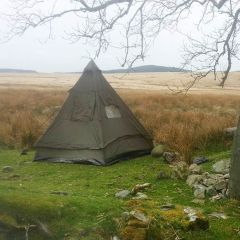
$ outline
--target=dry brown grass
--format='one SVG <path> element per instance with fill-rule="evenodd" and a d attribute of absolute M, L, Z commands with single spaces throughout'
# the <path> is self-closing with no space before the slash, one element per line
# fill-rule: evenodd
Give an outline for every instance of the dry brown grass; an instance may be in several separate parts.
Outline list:
<path fill-rule="evenodd" d="M 226 127 L 230 127 L 235 125 L 237 112 L 239 108 L 240 96 L 228 95 L 173 95 L 161 94 L 156 92 L 130 91 L 122 90 L 118 92 L 152 135 L 155 141 L 159 143 L 166 143 L 171 148 L 179 152 L 185 156 L 186 161 L 189 161 L 195 151 L 204 149 L 210 144 L 224 144 L 222 130 Z M 64 100 L 67 95 L 66 91 L 15 90 L 6 90 L 0 90 L 0 144 L 12 147 L 32 147 L 33 144 L 46 128 L 56 112 L 56 106 L 61 106 Z"/>
<path fill-rule="evenodd" d="M 193 80 L 190 73 L 161 72 L 163 73 L 142 73 L 120 74 L 104 74 L 105 77 L 110 84 L 116 89 L 136 89 L 162 91 L 168 92 L 168 87 L 175 89 L 178 87 L 182 88 L 182 87 Z M 5 73 L 0 73 L 0 88 L 42 89 L 63 90 L 71 88 L 79 78 L 81 74 L 59 73 L 37 73 L 33 74 Z M 219 82 L 214 80 L 214 75 L 210 74 L 205 78 L 198 82 L 191 88 L 190 92 L 199 93 L 209 92 L 210 93 L 223 94 L 227 93 L 240 95 L 240 72 L 231 72 L 228 77 L 224 89 L 219 86 Z"/>
<path fill-rule="evenodd" d="M 31 148 L 37 139 L 43 132 L 46 128 L 52 118 L 55 109 L 51 107 L 61 104 L 64 101 L 65 93 L 61 92 L 48 91 L 20 90 L 0 90 L 0 113 L 1 111 L 0 120 L 0 144 L 5 145 L 9 147 L 29 147 Z"/>
<path fill-rule="evenodd" d="M 239 108 L 240 101 L 240 96 L 206 95 L 189 95 L 185 96 L 181 95 L 161 95 L 157 93 L 145 93 L 145 95 L 135 94 L 131 94 L 123 94 L 124 99 L 128 102 L 133 111 L 152 135 L 155 141 L 159 143 L 165 143 L 171 148 L 179 152 L 184 156 L 186 161 L 189 162 L 194 152 L 201 150 L 205 150 L 209 145 L 221 145 L 228 144 L 225 140 L 223 133 L 223 128 L 234 126 L 236 123 L 237 112 Z"/>

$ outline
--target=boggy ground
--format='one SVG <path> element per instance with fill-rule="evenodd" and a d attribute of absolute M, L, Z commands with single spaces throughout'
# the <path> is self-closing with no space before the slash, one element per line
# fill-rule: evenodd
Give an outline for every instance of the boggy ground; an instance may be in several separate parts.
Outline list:
<path fill-rule="evenodd" d="M 139 200 L 144 211 L 153 211 L 153 206 L 160 206 L 167 203 L 183 206 L 189 206 L 195 208 L 201 208 L 206 215 L 213 212 L 223 212 L 230 217 L 226 219 L 209 218 L 210 228 L 206 230 L 191 231 L 176 229 L 178 236 L 187 239 L 223 239 L 239 239 L 239 220 L 240 214 L 239 203 L 231 200 L 221 200 L 214 202 L 207 200 L 203 206 L 197 205 L 192 202 L 194 198 L 192 191 L 183 180 L 164 179 L 160 180 L 156 178 L 159 171 L 169 171 L 169 167 L 161 158 L 154 159 L 148 156 L 118 163 L 108 167 L 99 167 L 88 165 L 54 164 L 32 162 L 34 152 L 32 152 L 25 156 L 21 156 L 17 150 L 0 150 L 0 170 L 7 165 L 13 167 L 13 171 L 6 173 L 0 171 L 0 224 L 1 228 L 0 239 L 26 239 L 26 229 L 28 229 L 28 239 L 75 239 L 94 240 L 109 239 L 115 235 L 119 236 L 121 227 L 117 224 L 122 212 L 131 210 L 134 206 L 134 202 L 115 198 L 115 193 L 123 189 L 130 189 L 137 184 L 148 182 L 152 184 L 151 188 L 145 191 L 150 200 Z M 231 156 L 229 151 L 209 154 L 210 162 L 204 165 L 204 170 L 209 170 L 211 165 L 217 160 Z M 173 239 L 174 236 L 167 238 L 158 237 L 155 233 L 151 233 L 151 228 L 147 240 Z M 15 230 L 8 232 L 9 227 Z"/>

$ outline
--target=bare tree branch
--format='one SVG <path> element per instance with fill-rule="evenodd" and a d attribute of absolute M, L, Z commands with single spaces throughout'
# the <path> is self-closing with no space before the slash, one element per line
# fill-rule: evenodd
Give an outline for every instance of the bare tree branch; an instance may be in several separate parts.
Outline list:
<path fill-rule="evenodd" d="M 188 18 L 196 19 L 196 30 L 193 38 L 190 33 L 185 33 L 189 43 L 185 48 L 184 61 L 182 67 L 187 69 L 192 70 L 193 84 L 205 77 L 210 73 L 214 73 L 214 79 L 219 82 L 219 86 L 224 86 L 226 80 L 232 68 L 233 59 L 239 60 L 240 16 L 240 0 L 87 0 L 89 1 L 81 0 L 64 1 L 52 0 L 12 0 L 12 14 L 6 15 L 10 28 L 7 35 L 7 39 L 24 34 L 28 29 L 40 27 L 49 24 L 49 36 L 51 36 L 56 21 L 70 16 L 75 19 L 76 25 L 67 30 L 69 39 L 74 42 L 85 39 L 89 43 L 94 44 L 96 50 L 95 57 L 111 47 L 116 46 L 123 51 L 124 55 L 120 65 L 131 67 L 137 60 L 144 60 L 149 46 L 158 36 L 162 29 L 171 28 L 177 29 L 182 27 Z M 124 37 L 116 43 L 112 43 L 112 31 Z M 200 13 L 196 16 L 192 16 L 196 9 Z M 60 5 L 64 2 L 65 6 Z"/>

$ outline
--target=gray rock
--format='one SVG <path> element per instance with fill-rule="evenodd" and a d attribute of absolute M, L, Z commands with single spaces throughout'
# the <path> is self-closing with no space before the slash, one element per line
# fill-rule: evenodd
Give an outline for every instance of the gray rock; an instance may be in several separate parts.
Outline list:
<path fill-rule="evenodd" d="M 216 178 L 221 179 L 219 178 L 224 179 L 224 175 L 226 174 L 221 174 L 218 173 L 214 174 Z"/>
<path fill-rule="evenodd" d="M 118 236 L 114 236 L 110 239 L 113 240 L 120 240 L 120 239 Z"/>
<path fill-rule="evenodd" d="M 189 173 L 192 174 L 199 174 L 203 171 L 202 170 L 201 166 L 200 166 L 196 164 L 191 164 L 189 168 Z"/>
<path fill-rule="evenodd" d="M 216 189 L 212 186 L 210 186 L 206 188 L 206 192 L 207 196 L 211 197 L 216 195 L 217 193 Z"/>
<path fill-rule="evenodd" d="M 224 175 L 223 176 L 224 179 L 229 179 L 230 178 L 230 174 L 228 173 Z"/>
<path fill-rule="evenodd" d="M 160 205 L 160 209 L 164 211 L 166 211 L 170 210 L 175 209 L 175 205 L 173 204 L 166 204 L 161 206 Z"/>
<path fill-rule="evenodd" d="M 165 147 L 165 146 L 161 144 L 156 146 L 152 149 L 151 156 L 154 157 L 162 157 L 163 153 L 164 153 Z"/>
<path fill-rule="evenodd" d="M 202 180 L 202 176 L 201 175 L 193 174 L 194 175 L 189 175 L 186 182 L 190 187 L 192 187 L 196 184 L 200 182 Z"/>
<path fill-rule="evenodd" d="M 133 199 L 144 200 L 149 199 L 147 195 L 143 193 L 139 192 L 137 192 L 135 196 L 136 197 L 131 198 Z"/>
<path fill-rule="evenodd" d="M 222 160 L 215 163 L 212 167 L 213 172 L 218 173 L 226 174 L 229 173 L 230 161 L 229 159 L 225 159 L 227 160 Z"/>
<path fill-rule="evenodd" d="M 2 168 L 2 172 L 6 173 L 13 172 L 14 171 L 13 167 L 9 166 L 5 166 Z"/>
<path fill-rule="evenodd" d="M 115 196 L 117 198 L 123 199 L 127 198 L 130 194 L 131 192 L 128 190 L 123 190 L 121 191 L 116 193 Z"/>
<path fill-rule="evenodd" d="M 197 218 L 197 211 L 194 209 L 190 207 L 186 207 L 185 209 L 184 207 L 184 213 L 187 214 L 188 217 L 190 222 L 194 222 Z"/>
<path fill-rule="evenodd" d="M 228 190 L 229 189 L 225 188 L 221 190 L 221 194 L 222 193 L 224 197 L 228 197 L 228 195 L 226 194 Z"/>
<path fill-rule="evenodd" d="M 194 193 L 194 197 L 200 199 L 204 199 L 205 197 L 206 189 L 207 188 L 202 185 L 196 185 L 194 186 L 195 190 Z"/>
<path fill-rule="evenodd" d="M 135 218 L 144 223 L 148 223 L 149 222 L 149 218 L 143 213 L 137 210 L 135 211 L 136 210 L 132 211 L 131 210 L 130 215 Z"/>
<path fill-rule="evenodd" d="M 215 180 L 216 180 L 220 179 L 218 178 L 224 175 L 220 174 L 209 174 L 208 178 Z"/>
<path fill-rule="evenodd" d="M 136 193 L 142 190 L 143 190 L 147 189 L 151 187 L 151 183 L 145 183 L 143 184 L 139 184 L 135 185 L 133 189 L 131 190 L 131 194 L 135 195 Z"/>
<path fill-rule="evenodd" d="M 222 195 L 224 194 L 220 193 L 210 198 L 211 201 L 214 202 L 219 200 L 225 197 Z"/>
<path fill-rule="evenodd" d="M 174 152 L 164 152 L 163 155 L 164 160 L 168 163 L 171 163 L 177 159 L 177 154 Z"/>
<path fill-rule="evenodd" d="M 185 162 L 181 161 L 179 162 L 175 165 L 173 166 L 172 171 L 173 169 L 172 177 L 178 179 L 186 179 L 189 173 L 188 170 L 188 166 Z"/>
<path fill-rule="evenodd" d="M 214 186 L 217 191 L 220 190 L 222 190 L 226 188 L 227 186 L 227 182 L 223 180 L 218 182 L 217 182 Z"/>
<path fill-rule="evenodd" d="M 215 201 L 224 197 L 228 197 L 228 189 L 229 173 L 225 174 L 220 173 L 210 174 L 208 172 L 204 172 L 200 175 L 201 174 L 193 174 L 188 176 L 187 180 L 187 184 L 192 187 L 194 188 L 194 196 L 198 199 L 202 199 L 206 196 L 210 197 L 212 201 Z M 226 171 L 226 165 L 229 169 L 229 161 L 222 161 L 224 160 L 220 161 L 214 166 L 216 170 L 222 172 L 218 169 L 223 166 Z M 196 166 L 192 165 L 194 166 L 190 167 L 189 171 L 192 171 Z"/>
<path fill-rule="evenodd" d="M 203 184 L 208 187 L 216 184 L 218 180 L 216 179 L 211 178 L 207 178 L 203 180 Z"/>
<path fill-rule="evenodd" d="M 206 178 L 208 178 L 210 176 L 209 172 L 203 172 L 202 175 Z"/>
<path fill-rule="evenodd" d="M 208 219 L 204 216 L 200 215 L 200 212 L 190 207 L 186 207 L 188 208 L 184 208 L 184 212 L 187 216 L 188 220 L 188 224 L 187 228 L 190 230 L 207 230 L 209 227 L 209 223 Z"/>
<path fill-rule="evenodd" d="M 195 164 L 199 164 L 198 165 L 202 164 L 206 162 L 208 162 L 208 158 L 207 158 L 203 156 L 197 156 L 199 157 L 195 157 L 192 162 Z"/>

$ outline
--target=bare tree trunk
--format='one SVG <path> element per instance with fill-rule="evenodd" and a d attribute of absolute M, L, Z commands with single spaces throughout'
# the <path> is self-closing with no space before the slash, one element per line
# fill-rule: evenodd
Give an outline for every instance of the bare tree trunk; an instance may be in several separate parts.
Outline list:
<path fill-rule="evenodd" d="M 235 132 L 233 147 L 232 157 L 231 162 L 230 173 L 229 192 L 230 197 L 236 199 L 240 200 L 240 116 L 239 116 L 236 133 Z"/>

